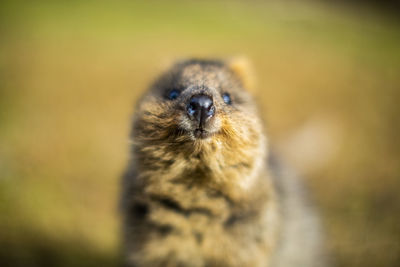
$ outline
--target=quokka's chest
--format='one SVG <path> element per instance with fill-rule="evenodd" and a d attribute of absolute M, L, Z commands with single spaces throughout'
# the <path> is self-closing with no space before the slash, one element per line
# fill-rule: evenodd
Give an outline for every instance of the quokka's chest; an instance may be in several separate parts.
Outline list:
<path fill-rule="evenodd" d="M 265 199 L 266 203 L 259 203 L 258 207 L 236 204 L 220 193 L 210 197 L 209 195 L 203 199 L 180 201 L 171 196 L 151 194 L 145 196 L 145 200 L 132 201 L 132 226 L 131 230 L 133 235 L 130 253 L 143 260 L 144 254 L 149 253 L 148 257 L 153 260 L 163 253 L 167 253 L 177 261 L 182 261 L 189 256 L 187 266 L 264 266 L 267 256 L 273 247 L 274 234 L 271 230 L 274 206 Z"/>

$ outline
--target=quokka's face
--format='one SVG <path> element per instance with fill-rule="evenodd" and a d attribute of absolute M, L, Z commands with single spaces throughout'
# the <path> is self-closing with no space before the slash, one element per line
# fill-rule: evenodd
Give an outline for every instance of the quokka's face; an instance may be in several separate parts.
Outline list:
<path fill-rule="evenodd" d="M 136 114 L 136 122 L 134 128 L 134 137 L 144 140 L 155 141 L 160 140 L 195 142 L 206 142 L 221 136 L 229 137 L 238 136 L 253 138 L 260 127 L 253 103 L 249 95 L 243 87 L 240 79 L 227 65 L 218 61 L 201 61 L 193 60 L 178 64 L 158 79 L 141 101 Z"/>

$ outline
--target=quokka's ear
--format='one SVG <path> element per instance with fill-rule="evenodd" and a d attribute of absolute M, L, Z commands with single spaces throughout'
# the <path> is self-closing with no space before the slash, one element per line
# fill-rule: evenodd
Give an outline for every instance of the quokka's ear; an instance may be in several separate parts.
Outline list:
<path fill-rule="evenodd" d="M 242 83 L 243 87 L 248 90 L 250 91 L 254 91 L 255 84 L 256 83 L 255 78 L 255 77 L 252 65 L 248 59 L 249 58 L 241 56 L 239 57 L 235 57 L 227 60 L 227 66 L 235 73 Z"/>

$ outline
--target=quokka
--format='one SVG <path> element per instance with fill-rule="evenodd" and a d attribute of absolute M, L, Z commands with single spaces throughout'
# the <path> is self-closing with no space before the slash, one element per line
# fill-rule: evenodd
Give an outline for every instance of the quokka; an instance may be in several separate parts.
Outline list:
<path fill-rule="evenodd" d="M 131 157 L 123 179 L 121 199 L 123 218 L 123 253 L 126 266 L 150 267 L 165 266 L 202 266 L 301 267 L 326 266 L 322 255 L 320 227 L 312 209 L 308 204 L 301 185 L 295 174 L 268 153 L 267 140 L 255 103 L 249 93 L 247 72 L 240 63 L 233 61 L 227 63 L 219 60 L 193 60 L 180 61 L 159 77 L 138 102 L 133 119 Z"/>

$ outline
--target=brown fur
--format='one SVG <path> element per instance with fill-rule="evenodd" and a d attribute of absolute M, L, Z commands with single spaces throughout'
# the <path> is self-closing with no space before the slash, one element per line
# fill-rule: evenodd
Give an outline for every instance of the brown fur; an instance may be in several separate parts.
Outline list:
<path fill-rule="evenodd" d="M 271 259 L 278 246 L 277 239 L 280 235 L 279 219 L 280 215 L 275 186 L 266 162 L 267 150 L 262 124 L 252 101 L 236 71 L 220 61 L 189 60 L 175 65 L 155 82 L 139 102 L 135 114 L 132 133 L 132 157 L 123 182 L 122 206 L 124 217 L 124 253 L 127 266 L 268 266 Z M 199 93 L 211 96 L 217 111 L 207 126 L 210 136 L 203 139 L 194 137 L 194 126 L 186 114 L 185 110 L 189 97 Z M 181 95 L 175 100 L 169 100 L 166 96 L 171 89 L 181 89 Z M 230 93 L 233 105 L 224 104 L 222 93 Z"/>

